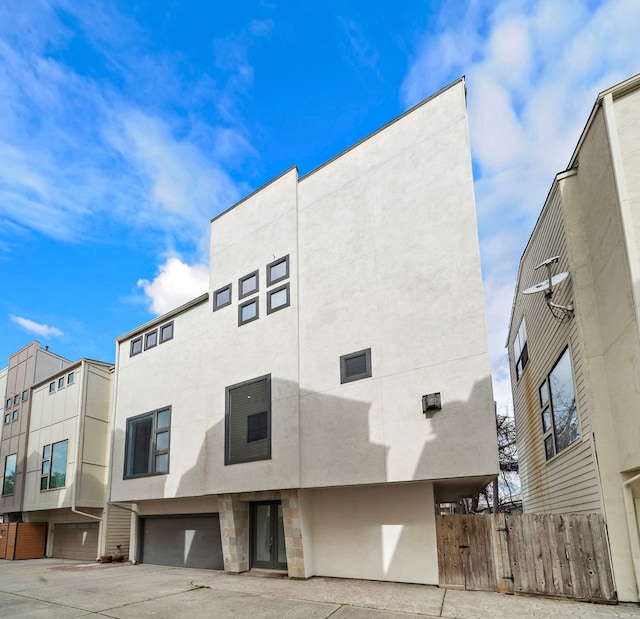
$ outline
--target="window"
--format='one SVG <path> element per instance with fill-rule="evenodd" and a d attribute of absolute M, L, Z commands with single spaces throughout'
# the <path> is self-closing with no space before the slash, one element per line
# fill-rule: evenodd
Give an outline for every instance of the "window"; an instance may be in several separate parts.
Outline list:
<path fill-rule="evenodd" d="M 130 357 L 141 353 L 142 351 L 142 336 L 131 341 Z"/>
<path fill-rule="evenodd" d="M 127 420 L 125 456 L 125 467 L 124 478 L 161 474 L 169 473 L 169 459 L 171 408 L 163 408 Z"/>
<path fill-rule="evenodd" d="M 19 411 L 18 410 L 14 410 L 12 414 L 12 420 L 15 421 L 17 420 L 19 415 Z"/>
<path fill-rule="evenodd" d="M 372 376 L 371 361 L 371 348 L 345 355 L 340 357 L 340 369 L 341 383 L 351 382 Z"/>
<path fill-rule="evenodd" d="M 4 477 L 2 495 L 10 495 L 14 494 L 16 470 L 16 461 L 17 455 L 13 454 L 5 457 Z"/>
<path fill-rule="evenodd" d="M 49 393 L 51 393 L 55 392 L 55 381 L 49 384 Z"/>
<path fill-rule="evenodd" d="M 10 423 L 11 417 L 9 413 L 6 413 L 4 419 L 4 423 L 5 425 Z"/>
<path fill-rule="evenodd" d="M 288 283 L 267 293 L 267 314 L 269 314 L 286 307 L 290 305 L 289 290 L 289 283 Z"/>
<path fill-rule="evenodd" d="M 64 388 L 65 384 L 65 379 L 64 377 L 60 377 L 58 380 L 58 389 Z"/>
<path fill-rule="evenodd" d="M 12 402 L 11 398 L 10 398 L 6 400 L 6 408 L 10 408 L 12 403 Z"/>
<path fill-rule="evenodd" d="M 226 391 L 225 432 L 225 465 L 268 459 L 271 459 L 271 377 L 269 375 L 229 387 Z"/>
<path fill-rule="evenodd" d="M 576 404 L 569 348 L 566 348 L 539 390 L 540 404 L 542 408 L 541 418 L 544 440 L 545 456 L 548 461 L 580 438 L 580 432 L 578 414 Z"/>
<path fill-rule="evenodd" d="M 259 306 L 258 299 L 257 297 L 246 302 L 238 307 L 238 325 L 240 326 L 247 323 L 259 318 Z"/>
<path fill-rule="evenodd" d="M 239 299 L 241 299 L 252 294 L 252 293 L 257 292 L 259 288 L 258 270 L 245 276 L 239 280 Z"/>
<path fill-rule="evenodd" d="M 43 447 L 43 453 L 41 469 L 41 478 L 40 487 L 41 491 L 51 489 L 61 488 L 65 487 L 66 481 L 66 474 L 68 447 L 68 438 L 63 441 L 57 442 Z"/>
<path fill-rule="evenodd" d="M 16 394 L 14 397 L 13 402 L 14 406 L 19 404 L 20 398 L 19 394 Z"/>
<path fill-rule="evenodd" d="M 74 383 L 74 372 L 70 372 L 67 377 L 67 385 L 69 385 Z"/>
<path fill-rule="evenodd" d="M 28 398 L 28 390 L 26 390 L 22 392 L 22 401 L 26 401 Z"/>
<path fill-rule="evenodd" d="M 160 327 L 160 343 L 163 343 L 173 338 L 173 321 Z"/>
<path fill-rule="evenodd" d="M 221 308 L 231 304 L 232 300 L 232 288 L 231 284 L 229 284 L 215 291 L 213 295 L 213 312 Z"/>
<path fill-rule="evenodd" d="M 526 330 L 524 317 L 523 317 L 516 335 L 513 346 L 515 362 L 516 376 L 519 379 L 528 361 L 528 354 Z"/>
<path fill-rule="evenodd" d="M 272 262 L 267 265 L 267 287 L 289 277 L 289 255 Z"/>
<path fill-rule="evenodd" d="M 144 346 L 145 350 L 155 347 L 158 343 L 157 339 L 158 335 L 157 330 L 153 330 L 155 331 L 150 332 L 145 335 L 145 344 Z"/>

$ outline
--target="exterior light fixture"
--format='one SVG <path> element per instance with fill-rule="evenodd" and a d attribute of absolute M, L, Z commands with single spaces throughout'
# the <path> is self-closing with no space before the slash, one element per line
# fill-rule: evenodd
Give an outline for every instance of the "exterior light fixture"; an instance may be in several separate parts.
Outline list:
<path fill-rule="evenodd" d="M 441 395 L 439 391 L 435 393 L 427 394 L 422 397 L 422 404 L 423 412 L 425 415 L 430 412 L 433 412 L 442 408 L 441 403 Z"/>

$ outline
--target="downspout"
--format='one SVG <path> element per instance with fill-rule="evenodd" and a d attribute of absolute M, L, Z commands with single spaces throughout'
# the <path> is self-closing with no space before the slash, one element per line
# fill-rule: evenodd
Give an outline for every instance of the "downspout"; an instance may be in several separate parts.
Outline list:
<path fill-rule="evenodd" d="M 80 459 L 80 446 L 84 428 L 84 420 L 86 411 L 87 389 L 88 382 L 86 378 L 87 367 L 85 358 L 81 362 L 81 384 L 80 388 L 81 400 L 80 414 L 77 426 L 77 430 L 75 456 L 75 464 L 74 479 L 72 495 L 72 501 L 71 512 L 88 517 L 102 522 L 102 517 L 80 511 L 76 507 L 81 464 Z"/>
<path fill-rule="evenodd" d="M 640 539 L 638 533 L 637 518 L 634 503 L 631 485 L 640 480 L 640 474 L 635 475 L 623 483 L 623 493 L 625 512 L 629 538 L 637 593 L 640 585 Z"/>

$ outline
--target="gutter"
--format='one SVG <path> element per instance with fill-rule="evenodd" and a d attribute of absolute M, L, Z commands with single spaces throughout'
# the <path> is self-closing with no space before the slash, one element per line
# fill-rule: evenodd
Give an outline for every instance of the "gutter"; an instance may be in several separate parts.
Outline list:
<path fill-rule="evenodd" d="M 640 539 L 638 535 L 637 519 L 633 499 L 633 493 L 631 487 L 634 483 L 640 481 L 640 474 L 637 474 L 624 482 L 623 483 L 623 495 L 626 519 L 633 565 L 636 587 L 636 595 L 639 602 L 638 591 L 640 580 Z"/>

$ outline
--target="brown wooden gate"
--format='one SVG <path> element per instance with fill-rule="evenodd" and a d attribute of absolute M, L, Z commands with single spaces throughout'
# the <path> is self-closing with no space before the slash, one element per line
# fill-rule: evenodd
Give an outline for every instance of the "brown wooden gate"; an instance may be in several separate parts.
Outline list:
<path fill-rule="evenodd" d="M 0 524 L 0 553 L 0 558 L 11 560 L 21 560 L 26 559 L 41 558 L 45 556 L 46 535 L 47 527 L 46 523 L 20 523 L 15 522 Z"/>
<path fill-rule="evenodd" d="M 523 514 L 515 515 L 495 514 L 491 515 L 450 515 L 437 517 L 439 572 L 441 586 L 457 588 L 489 590 L 527 594 L 559 596 L 604 603 L 611 603 L 617 600 L 611 569 L 605 525 L 600 514 L 545 514 L 541 515 Z"/>

